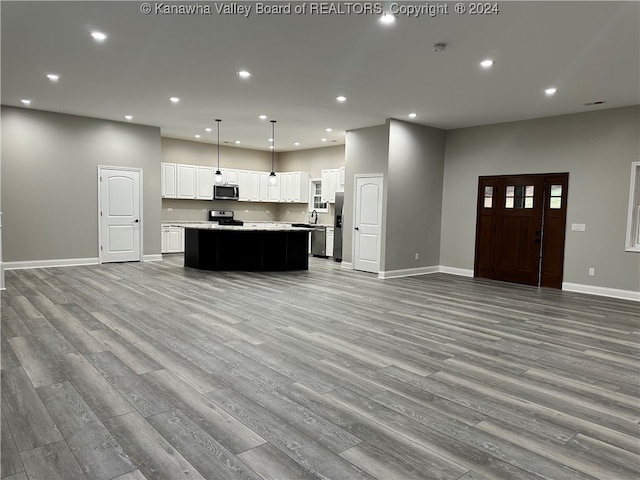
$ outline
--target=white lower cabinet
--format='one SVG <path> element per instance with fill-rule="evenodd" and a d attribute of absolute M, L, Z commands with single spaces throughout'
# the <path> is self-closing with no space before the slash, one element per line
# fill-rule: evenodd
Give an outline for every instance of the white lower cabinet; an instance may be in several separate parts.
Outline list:
<path fill-rule="evenodd" d="M 333 256 L 334 244 L 334 227 L 327 227 L 326 230 L 326 239 L 325 252 L 327 257 L 331 257 Z"/>
<path fill-rule="evenodd" d="M 161 253 L 180 253 L 184 252 L 184 233 L 185 229 L 181 227 L 171 226 L 162 226 L 161 233 Z"/>

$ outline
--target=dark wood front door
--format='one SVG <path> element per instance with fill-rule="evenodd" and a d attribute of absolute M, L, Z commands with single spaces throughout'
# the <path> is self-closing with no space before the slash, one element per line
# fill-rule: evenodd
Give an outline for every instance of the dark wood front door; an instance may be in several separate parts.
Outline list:
<path fill-rule="evenodd" d="M 531 285 L 561 288 L 563 267 L 568 173 L 555 174 L 479 177 L 475 263 L 474 276 Z"/>

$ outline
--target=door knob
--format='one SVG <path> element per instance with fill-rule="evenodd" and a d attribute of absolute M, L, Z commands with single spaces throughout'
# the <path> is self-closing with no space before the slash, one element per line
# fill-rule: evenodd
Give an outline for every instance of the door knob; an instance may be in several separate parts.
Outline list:
<path fill-rule="evenodd" d="M 356 227 L 353 229 L 358 230 L 359 230 L 359 227 Z"/>
<path fill-rule="evenodd" d="M 139 219 L 137 219 L 133 222 L 138 223 L 139 223 Z"/>

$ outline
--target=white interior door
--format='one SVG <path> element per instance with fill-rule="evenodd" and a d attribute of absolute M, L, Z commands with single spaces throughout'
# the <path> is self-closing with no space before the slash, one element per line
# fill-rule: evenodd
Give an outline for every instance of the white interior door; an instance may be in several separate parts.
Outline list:
<path fill-rule="evenodd" d="M 134 261 L 141 261 L 141 223 L 140 210 L 141 172 L 137 169 L 120 169 L 108 167 L 99 167 L 100 253 L 100 263 Z"/>
<path fill-rule="evenodd" d="M 354 223 L 354 269 L 376 273 L 380 272 L 380 261 L 382 224 L 382 210 L 383 180 L 382 176 L 371 176 L 369 177 L 356 177 L 355 193 L 356 191 Z"/>

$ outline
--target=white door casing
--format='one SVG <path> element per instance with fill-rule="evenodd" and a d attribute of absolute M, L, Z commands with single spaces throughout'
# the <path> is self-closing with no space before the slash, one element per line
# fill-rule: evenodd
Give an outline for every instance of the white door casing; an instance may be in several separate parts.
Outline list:
<path fill-rule="evenodd" d="M 98 203 L 99 215 L 99 263 L 134 261 L 141 261 L 142 224 L 141 211 L 141 191 L 142 173 L 141 169 L 133 169 L 99 166 L 98 171 L 99 199 Z"/>
<path fill-rule="evenodd" d="M 354 269 L 368 272 L 379 273 L 381 248 L 383 195 L 383 175 L 373 176 L 356 176 L 355 181 L 354 241 Z"/>

